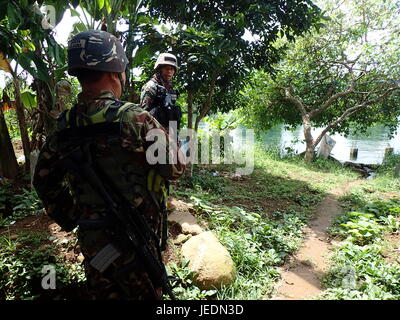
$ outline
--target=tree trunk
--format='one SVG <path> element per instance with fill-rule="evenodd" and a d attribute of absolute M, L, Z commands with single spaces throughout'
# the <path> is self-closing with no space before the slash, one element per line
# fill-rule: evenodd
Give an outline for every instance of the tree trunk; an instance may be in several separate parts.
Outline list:
<path fill-rule="evenodd" d="M 188 90 L 187 105 L 188 103 L 188 129 L 193 129 L 193 98 L 194 94 L 192 89 L 190 87 Z M 192 177 L 193 175 L 193 165 L 192 163 L 188 163 L 186 167 L 186 176 L 188 176 Z M 194 136 L 190 137 L 190 140 L 191 142 L 194 137 L 193 137 Z"/>
<path fill-rule="evenodd" d="M 18 174 L 18 165 L 15 154 L 9 134 L 2 109 L 2 105 L 0 103 L 0 151 L 1 149 L 0 158 L 0 175 L 10 179 L 15 179 Z"/>
<path fill-rule="evenodd" d="M 312 128 L 310 119 L 308 115 L 304 115 L 303 118 L 304 135 L 306 143 L 305 161 L 308 162 L 312 161 L 314 154 L 315 146 L 311 130 Z"/>
<path fill-rule="evenodd" d="M 188 104 L 188 127 L 189 129 L 193 129 L 193 98 L 194 94 L 192 89 L 189 89 L 188 92 L 187 102 Z"/>
<path fill-rule="evenodd" d="M 215 72 L 212 76 L 209 90 L 206 101 L 204 101 L 204 102 L 201 109 L 199 114 L 196 116 L 195 125 L 195 132 L 199 131 L 198 130 L 199 122 L 200 122 L 202 118 L 204 118 L 210 109 L 211 107 L 212 97 L 214 92 L 217 76 L 217 75 Z"/>
<path fill-rule="evenodd" d="M 27 128 L 24 108 L 21 101 L 21 95 L 19 82 L 16 73 L 12 72 L 13 83 L 15 90 L 16 112 L 20 130 L 23 148 L 25 159 L 25 171 L 30 171 L 30 142 L 28 133 Z"/>
<path fill-rule="evenodd" d="M 51 116 L 50 111 L 52 110 L 53 102 L 52 95 L 46 83 L 38 79 L 35 79 L 32 85 L 36 91 L 37 101 L 37 107 L 40 112 L 40 120 L 39 120 L 42 124 L 37 126 L 38 129 L 44 130 L 44 132 L 35 132 L 33 134 L 36 138 L 36 135 L 40 136 L 44 133 L 48 137 L 55 129 L 56 125 L 56 121 L 54 117 Z M 41 138 L 37 138 L 39 141 L 32 141 L 32 143 L 36 148 L 40 149 L 41 147 L 40 142 Z"/>
<path fill-rule="evenodd" d="M 400 178 L 400 164 L 397 164 L 395 167 L 395 172 L 394 174 L 395 178 Z"/>
<path fill-rule="evenodd" d="M 36 128 L 44 129 L 44 134 L 47 137 L 56 130 L 56 124 L 55 115 L 50 114 L 56 110 L 52 110 L 55 106 L 55 92 L 51 92 L 51 88 L 55 88 L 55 81 L 54 70 L 49 69 L 49 82 L 47 83 L 39 79 L 34 79 L 32 86 L 36 92 L 37 103 L 37 107 L 40 112 L 41 124 Z M 34 44 L 36 48 L 35 53 L 40 59 L 45 60 L 43 56 L 42 49 L 42 44 L 40 41 L 36 41 Z M 34 132 L 33 136 L 39 135 L 39 140 L 34 142 L 32 138 L 32 149 L 41 148 L 41 139 L 40 139 L 43 134 L 43 132 Z"/>

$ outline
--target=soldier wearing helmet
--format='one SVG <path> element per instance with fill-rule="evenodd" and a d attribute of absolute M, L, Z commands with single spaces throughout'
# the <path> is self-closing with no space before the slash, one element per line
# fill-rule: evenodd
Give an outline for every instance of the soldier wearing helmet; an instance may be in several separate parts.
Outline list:
<path fill-rule="evenodd" d="M 176 179 L 183 174 L 184 166 L 180 161 L 179 153 L 168 153 L 167 147 L 174 144 L 158 121 L 137 105 L 119 100 L 124 86 L 127 59 L 120 41 L 107 31 L 90 30 L 79 33 L 71 39 L 68 46 L 68 73 L 77 77 L 82 87 L 77 104 L 70 109 L 65 111 L 57 118 L 57 131 L 48 138 L 40 153 L 34 176 L 33 184 L 46 209 L 47 214 L 57 222 L 64 231 L 71 231 L 78 226 L 78 239 L 83 256 L 89 296 L 90 299 L 160 299 L 163 293 L 161 288 L 154 280 L 154 272 L 148 272 L 149 268 L 139 257 L 139 249 L 131 245 L 122 225 L 111 215 L 110 204 L 106 197 L 102 197 L 89 178 L 89 174 L 78 174 L 85 171 L 71 170 L 78 167 L 93 168 L 102 172 L 100 184 L 110 182 L 113 186 L 113 191 L 128 203 L 128 207 L 141 216 L 151 233 L 148 238 L 148 244 L 153 255 L 162 266 L 160 237 L 165 237 L 166 220 L 163 215 L 166 199 L 165 181 Z M 167 159 L 166 164 L 150 165 L 146 159 L 146 151 L 150 146 L 145 137 L 156 129 L 165 137 L 165 153 L 175 159 Z M 83 150 L 82 163 L 73 163 L 71 156 L 78 150 Z M 113 207 L 120 208 L 122 203 L 115 202 Z"/>
<path fill-rule="evenodd" d="M 151 79 L 144 85 L 141 91 L 140 102 L 141 107 L 148 111 L 168 130 L 170 127 L 170 121 L 175 121 L 177 129 L 179 129 L 181 117 L 181 111 L 179 107 L 175 105 L 179 93 L 173 89 L 172 80 L 177 71 L 178 67 L 177 59 L 175 55 L 168 53 L 161 53 L 157 59 L 154 69 L 155 72 Z"/>

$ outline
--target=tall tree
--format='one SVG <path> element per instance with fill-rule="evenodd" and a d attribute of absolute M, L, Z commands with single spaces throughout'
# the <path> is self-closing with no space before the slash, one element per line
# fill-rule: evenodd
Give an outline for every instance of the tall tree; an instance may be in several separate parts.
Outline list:
<path fill-rule="evenodd" d="M 392 132 L 397 124 L 397 118 L 400 113 L 397 91 L 399 87 L 400 74 L 398 66 L 398 37 L 395 32 L 399 18 L 394 1 L 386 1 L 364 0 L 360 2 L 346 1 L 330 2 L 326 4 L 330 18 L 326 23 L 326 27 L 319 33 L 315 31 L 312 36 L 303 37 L 292 46 L 285 57 L 276 67 L 278 71 L 274 78 L 264 72 L 257 73 L 253 78 L 252 85 L 247 88 L 245 96 L 248 100 L 248 108 L 245 112 L 250 123 L 259 128 L 266 129 L 277 123 L 282 122 L 291 126 L 303 125 L 306 148 L 305 158 L 308 162 L 313 158 L 314 150 L 326 133 L 340 132 L 346 134 L 352 129 L 362 131 L 375 123 L 384 123 L 392 127 Z M 323 131 L 316 137 L 311 134 L 314 126 L 323 127 Z"/>
<path fill-rule="evenodd" d="M 163 49 L 170 49 L 177 54 L 181 65 L 179 74 L 187 93 L 188 115 L 189 127 L 191 127 L 191 111 L 196 114 L 194 126 L 196 130 L 200 120 L 209 112 L 213 105 L 212 101 L 215 94 L 230 89 L 234 92 L 242 85 L 246 74 L 253 68 L 261 66 L 270 71 L 273 63 L 277 62 L 281 52 L 273 44 L 279 35 L 284 35 L 291 40 L 305 32 L 318 21 L 320 11 L 310 0 L 274 1 L 240 1 L 228 0 L 206 1 L 173 1 L 149 0 L 149 14 L 172 26 Z M 242 37 L 246 33 L 254 36 L 255 41 L 249 41 Z"/>

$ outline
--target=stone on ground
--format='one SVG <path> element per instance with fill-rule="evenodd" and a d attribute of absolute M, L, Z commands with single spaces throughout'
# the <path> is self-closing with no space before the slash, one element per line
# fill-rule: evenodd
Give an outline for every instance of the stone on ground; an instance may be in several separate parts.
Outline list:
<path fill-rule="evenodd" d="M 178 224 L 181 227 L 182 233 L 187 234 L 197 235 L 203 232 L 204 231 L 197 223 L 197 222 L 196 218 L 189 213 L 188 212 L 174 211 L 168 216 L 168 220 L 169 222 Z"/>
<path fill-rule="evenodd" d="M 181 251 L 183 257 L 189 260 L 189 268 L 194 274 L 194 282 L 200 289 L 207 290 L 219 288 L 223 285 L 229 285 L 235 280 L 236 270 L 232 258 L 227 250 L 218 240 L 210 230 L 193 237 L 183 244 Z"/>

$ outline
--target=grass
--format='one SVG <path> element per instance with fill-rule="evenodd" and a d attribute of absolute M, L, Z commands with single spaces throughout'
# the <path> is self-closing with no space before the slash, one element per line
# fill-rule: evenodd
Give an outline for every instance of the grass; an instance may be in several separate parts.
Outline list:
<path fill-rule="evenodd" d="M 296 156 L 282 159 L 276 150 L 257 147 L 255 155 L 255 167 L 252 175 L 235 177 L 235 165 L 212 165 L 195 167 L 193 177 L 182 177 L 171 195 L 193 204 L 198 218 L 204 221 L 230 253 L 237 269 L 237 278 L 233 284 L 217 290 L 201 290 L 194 286 L 187 262 L 175 260 L 168 264 L 169 272 L 180 279 L 175 281 L 174 292 L 179 299 L 198 300 L 203 299 L 226 300 L 234 299 L 255 300 L 269 297 L 279 276 L 278 269 L 299 246 L 303 237 L 303 228 L 308 222 L 320 201 L 333 189 L 358 177 L 356 173 L 332 161 L 319 159 L 311 163 L 306 163 Z M 63 261 L 57 250 L 57 245 L 48 242 L 48 234 L 28 233 L 20 233 L 16 239 L 4 234 L 0 238 L 0 299 L 64 299 L 75 295 L 67 293 L 68 283 L 81 285 L 83 279 L 82 268 L 77 264 L 70 264 Z M 340 217 L 332 232 L 337 237 L 353 236 L 358 241 L 348 242 L 347 252 L 358 258 L 356 251 L 374 238 L 382 235 L 384 231 L 381 226 L 396 228 L 395 221 L 386 214 L 378 219 L 371 221 L 374 207 L 370 207 L 369 211 Z M 364 184 L 342 200 L 342 205 L 349 211 L 357 212 L 367 204 L 370 197 L 379 198 L 379 192 L 392 192 L 397 183 L 390 175 L 389 164 L 378 173 L 376 180 L 366 181 L 372 187 L 383 191 L 368 193 Z M 7 208 L 11 215 L 3 218 L 3 225 L 37 212 L 40 208 L 35 194 L 27 191 L 18 194 L 6 188 L 0 189 L 0 208 Z M 53 264 L 57 267 L 58 283 L 57 292 L 43 292 L 40 286 L 41 268 L 44 264 Z M 377 251 L 374 247 L 367 252 L 367 260 L 377 256 L 377 268 L 383 268 Z M 348 272 L 343 270 L 345 262 L 340 262 L 344 276 L 341 278 L 333 273 L 331 283 L 341 282 Z M 336 297 L 341 296 L 338 292 L 344 288 L 336 288 Z M 391 275 L 395 275 L 396 269 L 389 269 Z M 351 293 L 346 292 L 342 297 L 350 297 Z M 338 261 L 344 261 L 340 256 Z"/>
<path fill-rule="evenodd" d="M 83 285 L 84 277 L 83 267 L 77 263 L 65 263 L 62 258 L 58 253 L 58 249 L 56 244 L 48 240 L 48 234 L 41 232 L 21 232 L 11 235 L 6 233 L 0 235 L 0 300 L 23 300 L 54 299 L 58 300 L 67 299 L 73 299 L 78 297 L 78 287 Z M 45 265 L 55 266 L 56 274 L 56 290 L 44 290 L 41 285 L 43 275 L 42 270 Z"/>
<path fill-rule="evenodd" d="M 339 216 L 330 230 L 332 235 L 343 240 L 335 250 L 331 258 L 331 268 L 324 278 L 323 282 L 326 290 L 320 295 L 319 299 L 339 299 L 343 300 L 352 299 L 371 299 L 398 300 L 400 296 L 400 265 L 391 263 L 385 260 L 384 251 L 387 245 L 383 240 L 385 235 L 392 233 L 398 233 L 400 228 L 400 200 L 393 200 L 389 201 L 377 201 L 368 203 L 360 210 L 347 212 Z"/>
<path fill-rule="evenodd" d="M 243 176 L 235 180 L 233 174 L 237 167 L 225 165 L 200 166 L 194 169 L 194 177 L 184 177 L 175 191 L 175 196 L 193 204 L 197 218 L 204 221 L 216 234 L 221 243 L 227 248 L 236 266 L 237 278 L 233 284 L 209 293 L 203 291 L 191 296 L 187 292 L 195 288 L 191 283 L 183 288 L 180 284 L 176 293 L 179 298 L 228 300 L 233 299 L 255 300 L 269 297 L 279 276 L 278 269 L 289 255 L 298 249 L 303 237 L 303 228 L 311 217 L 317 206 L 330 189 L 356 178 L 357 174 L 329 160 L 319 160 L 310 164 L 305 163 L 297 157 L 281 158 L 275 149 L 264 150 L 257 147 L 255 157 L 255 167 L 251 176 Z M 173 274 L 177 275 L 177 271 L 190 275 L 186 265 L 175 263 Z"/>
<path fill-rule="evenodd" d="M 0 227 L 4 227 L 16 222 L 29 216 L 41 213 L 42 211 L 41 203 L 35 191 L 30 189 L 22 188 L 16 188 L 16 186 L 9 182 L 1 185 L 0 190 Z"/>
<path fill-rule="evenodd" d="M 381 199 L 389 200 L 391 198 L 400 198 L 400 178 L 395 178 L 394 173 L 396 164 L 400 163 L 400 155 L 393 155 L 386 157 L 383 165 L 378 168 L 376 172 L 377 176 L 372 179 L 365 180 L 362 185 L 354 187 L 350 190 L 350 196 L 352 195 L 361 199 L 364 199 L 364 201 L 373 201 Z"/>

